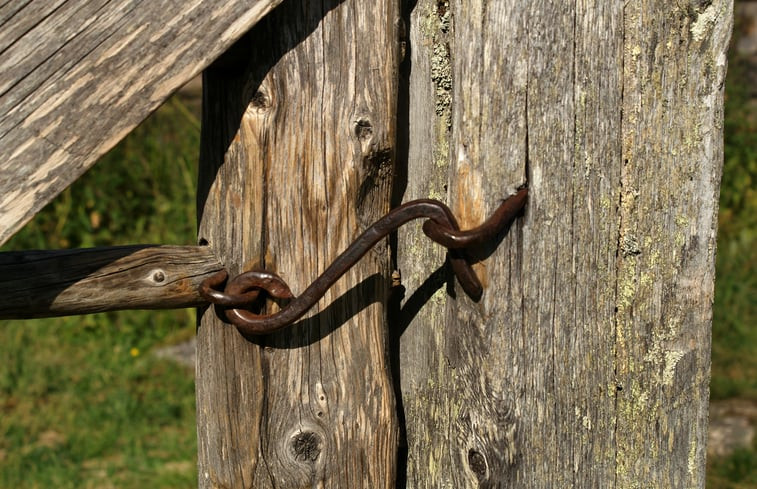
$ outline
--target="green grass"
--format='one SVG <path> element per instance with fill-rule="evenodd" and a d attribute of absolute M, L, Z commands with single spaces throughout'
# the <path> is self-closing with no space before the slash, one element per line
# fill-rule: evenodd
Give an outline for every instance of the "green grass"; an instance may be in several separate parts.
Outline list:
<path fill-rule="evenodd" d="M 742 449 L 735 451 L 732 455 L 708 464 L 707 485 L 707 489 L 754 489 L 757 485 L 757 450 L 753 447 L 750 449 Z"/>
<path fill-rule="evenodd" d="M 134 311 L 45 320 L 0 322 L 0 445 L 0 488 L 143 488 L 192 488 L 197 486 L 194 379 L 191 370 L 150 354 L 155 348 L 195 334 L 195 310 Z M 199 123 L 181 100 L 174 97 L 33 219 L 2 250 L 83 247 L 133 243 L 191 244 L 195 242 L 194 192 L 199 141 Z"/>
<path fill-rule="evenodd" d="M 757 182 L 757 103 L 750 101 L 743 60 L 733 56 L 730 63 L 726 92 L 725 156 L 720 205 L 717 262 L 716 294 L 713 312 L 713 362 L 711 390 L 713 400 L 738 396 L 757 400 L 757 300 L 757 192 L 754 187 Z"/>
<path fill-rule="evenodd" d="M 100 487 L 196 487 L 195 464 L 194 387 L 191 373 L 166 360 L 159 360 L 149 354 L 150 349 L 193 320 L 191 313 L 183 312 L 174 322 L 148 313 L 112 314 L 27 322 L 14 321 L 3 324 L 3 341 L 0 345 L 0 357 L 4 359 L 0 376 L 2 460 L 0 467 L 0 487 L 52 487 L 61 488 Z"/>

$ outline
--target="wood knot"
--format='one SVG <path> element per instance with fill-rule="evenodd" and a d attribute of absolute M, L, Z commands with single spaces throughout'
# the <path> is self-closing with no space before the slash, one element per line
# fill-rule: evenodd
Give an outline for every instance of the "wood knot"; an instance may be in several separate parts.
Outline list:
<path fill-rule="evenodd" d="M 367 141 L 371 139 L 373 134 L 373 127 L 369 119 L 361 118 L 356 121 L 354 129 L 354 132 L 358 140 L 363 141 Z"/>
<path fill-rule="evenodd" d="M 258 89 L 252 97 L 250 103 L 253 108 L 260 109 L 266 109 L 270 108 L 272 104 L 271 98 L 265 91 Z"/>
<path fill-rule="evenodd" d="M 321 452 L 322 439 L 319 435 L 311 431 L 304 431 L 299 433 L 298 433 L 292 438 L 290 446 L 295 460 L 304 463 L 315 463 Z"/>
<path fill-rule="evenodd" d="M 468 465 L 471 470 L 475 475 L 479 483 L 484 482 L 487 478 L 487 471 L 488 471 L 486 459 L 483 454 L 478 451 L 474 449 L 470 449 L 468 453 Z"/>
<path fill-rule="evenodd" d="M 149 280 L 155 285 L 161 285 L 166 279 L 166 275 L 164 271 L 160 269 L 155 269 L 149 273 Z"/>

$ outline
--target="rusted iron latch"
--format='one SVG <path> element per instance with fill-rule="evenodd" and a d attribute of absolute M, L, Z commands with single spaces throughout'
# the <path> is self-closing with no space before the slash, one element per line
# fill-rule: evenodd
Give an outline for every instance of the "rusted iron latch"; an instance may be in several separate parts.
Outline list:
<path fill-rule="evenodd" d="M 503 202 L 490 218 L 474 229 L 462 231 L 450 209 L 444 204 L 436 200 L 422 199 L 409 202 L 394 209 L 377 221 L 365 231 L 300 295 L 295 297 L 283 279 L 273 272 L 265 271 L 250 271 L 242 273 L 227 282 L 228 274 L 224 269 L 201 282 L 200 294 L 208 301 L 221 307 L 218 312 L 238 328 L 241 333 L 251 335 L 267 334 L 292 324 L 306 313 L 340 277 L 364 256 L 379 241 L 404 224 L 414 219 L 427 218 L 422 230 L 432 240 L 448 248 L 451 266 L 464 291 L 474 300 L 479 300 L 483 292 L 482 285 L 466 258 L 465 249 L 480 245 L 492 239 L 510 223 L 524 207 L 527 195 L 527 188 L 523 188 Z M 261 290 L 282 305 L 281 310 L 271 315 L 259 315 L 247 310 L 259 297 Z M 219 290 L 226 283 L 224 290 Z"/>

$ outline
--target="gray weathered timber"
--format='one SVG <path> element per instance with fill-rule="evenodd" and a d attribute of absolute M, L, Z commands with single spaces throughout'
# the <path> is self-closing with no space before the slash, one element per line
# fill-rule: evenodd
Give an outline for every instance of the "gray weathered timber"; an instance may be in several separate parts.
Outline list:
<path fill-rule="evenodd" d="M 138 245 L 99 248 L 45 251 L 0 252 L 0 319 L 15 319 L 72 315 L 127 309 L 159 309 L 196 307 L 207 303 L 197 292 L 201 281 L 221 269 L 221 265 L 207 247 L 189 246 L 151 246 Z"/>
<path fill-rule="evenodd" d="M 131 0 L 33 0 L 5 2 L 0 8 L 0 245 L 4 242 L 48 202 L 76 179 L 101 156 L 155 109 L 173 92 L 197 74 L 222 53 L 281 0 L 234 0 L 221 2 L 206 0 L 183 2 L 165 0 L 138 2 Z"/>
<path fill-rule="evenodd" d="M 395 153 L 395 119 L 398 54 L 398 8 L 395 0 L 285 1 L 236 45 L 234 50 L 205 72 L 204 114 L 198 203 L 200 211 L 199 237 L 223 260 L 232 275 L 258 266 L 279 273 L 297 295 L 367 226 L 388 210 Z M 393 388 L 387 362 L 387 331 L 384 307 L 391 284 L 387 245 L 379 246 L 343 277 L 307 316 L 280 334 L 246 339 L 209 309 L 203 312 L 198 329 L 197 402 L 200 488 L 394 488 L 398 431 Z"/>
<path fill-rule="evenodd" d="M 619 388 L 617 411 L 618 484 L 630 486 L 644 480 L 655 487 L 703 487 L 709 388 L 711 326 L 718 201 L 722 162 L 723 88 L 727 62 L 726 49 L 730 37 L 733 5 L 730 0 L 707 2 L 691 1 L 673 7 L 652 1 L 628 4 L 624 21 L 622 162 L 618 205 L 620 217 L 616 293 L 616 375 Z"/>
<path fill-rule="evenodd" d="M 399 314 L 401 399 L 407 442 L 406 488 L 542 487 L 703 488 L 708 396 L 710 331 L 717 205 L 722 158 L 722 91 L 732 13 L 731 0 L 704 2 L 590 2 L 419 0 L 409 14 L 409 93 L 400 109 L 400 137 L 407 130 L 408 175 L 404 199 L 445 196 L 464 227 L 476 222 L 526 179 L 530 189 L 525 216 L 511 227 L 497 249 L 480 250 L 479 272 L 487 285 L 481 302 L 475 305 L 457 290 L 445 291 L 445 273 L 433 272 L 441 253 L 411 228 L 400 231 L 398 255 L 406 296 Z"/>

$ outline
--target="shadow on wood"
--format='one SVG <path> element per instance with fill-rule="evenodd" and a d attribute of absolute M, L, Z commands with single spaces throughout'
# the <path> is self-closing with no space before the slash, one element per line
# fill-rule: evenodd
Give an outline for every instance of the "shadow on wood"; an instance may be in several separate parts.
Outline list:
<path fill-rule="evenodd" d="M 289 15 L 294 5 L 301 2 L 293 0 L 284 0 L 220 57 L 203 73 L 203 112 L 205 121 L 214 121 L 202 125 L 201 161 L 197 192 L 198 223 L 202 221 L 202 213 L 212 185 L 223 163 L 226 152 L 239 131 L 243 115 L 248 108 L 266 109 L 272 105 L 272 94 L 266 92 L 261 86 L 264 79 L 283 56 L 305 40 L 318 26 L 323 19 L 303 15 L 293 19 Z M 330 12 L 345 0 L 328 0 L 323 2 L 323 12 Z M 281 31 L 280 26 L 303 19 L 308 23 Z M 264 48 L 256 40 L 263 38 L 272 39 Z"/>

